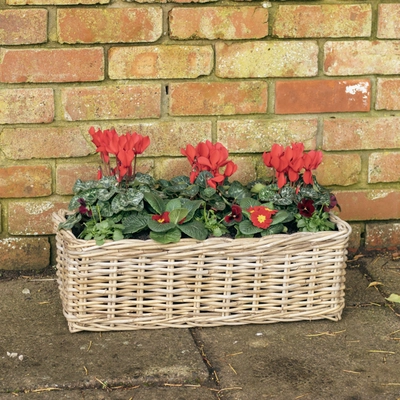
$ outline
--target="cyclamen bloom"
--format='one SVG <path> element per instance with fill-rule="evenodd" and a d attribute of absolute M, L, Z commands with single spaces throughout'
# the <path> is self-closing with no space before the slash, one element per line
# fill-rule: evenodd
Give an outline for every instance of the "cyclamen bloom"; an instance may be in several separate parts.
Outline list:
<path fill-rule="evenodd" d="M 293 143 L 292 146 L 287 146 L 285 149 L 283 146 L 276 144 L 273 145 L 270 152 L 265 152 L 263 155 L 263 161 L 266 166 L 274 169 L 278 187 L 281 188 L 286 184 L 288 180 L 293 183 L 298 181 L 302 170 L 304 170 L 303 175 L 303 181 L 307 184 L 313 184 L 312 171 L 318 167 L 322 160 L 322 152 L 313 150 L 307 153 L 304 153 L 304 145 L 301 143 Z"/>
<path fill-rule="evenodd" d="M 192 170 L 190 176 L 190 182 L 194 183 L 200 172 L 205 171 L 209 171 L 213 177 L 207 180 L 207 184 L 214 189 L 237 170 L 237 165 L 231 161 L 227 159 L 229 154 L 227 149 L 220 142 L 214 144 L 207 140 L 206 142 L 200 142 L 195 148 L 191 145 L 187 145 L 185 149 L 181 148 L 181 154 L 187 157 L 188 160 L 192 166 Z"/>
<path fill-rule="evenodd" d="M 264 206 L 255 206 L 251 207 L 247 210 L 250 214 L 250 219 L 254 226 L 258 227 L 262 229 L 266 229 L 270 226 L 273 221 L 272 216 L 277 213 L 277 210 L 272 210 Z"/>

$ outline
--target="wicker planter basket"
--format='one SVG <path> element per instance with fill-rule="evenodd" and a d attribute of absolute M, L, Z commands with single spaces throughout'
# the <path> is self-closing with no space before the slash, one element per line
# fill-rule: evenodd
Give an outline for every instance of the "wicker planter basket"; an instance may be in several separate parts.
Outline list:
<path fill-rule="evenodd" d="M 102 246 L 96 246 L 94 241 L 79 240 L 69 231 L 57 230 L 58 224 L 65 220 L 66 210 L 52 215 L 56 231 L 58 281 L 64 314 L 71 332 L 148 329 L 171 327 L 184 328 L 196 326 L 208 327 L 222 325 L 234 325 L 256 323 L 261 324 L 278 322 L 322 319 L 339 320 L 344 307 L 345 265 L 348 241 L 351 230 L 350 225 L 333 215 L 331 220 L 337 224 L 338 231 L 273 235 L 260 238 L 242 239 L 213 238 L 202 241 L 183 239 L 179 243 L 163 245 L 150 240 L 145 241 L 129 239 L 118 241 L 108 241 Z"/>

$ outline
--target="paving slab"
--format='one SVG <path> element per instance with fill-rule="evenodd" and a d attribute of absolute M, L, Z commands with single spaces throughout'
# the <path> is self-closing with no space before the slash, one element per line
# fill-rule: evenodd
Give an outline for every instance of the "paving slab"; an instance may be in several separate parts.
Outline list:
<path fill-rule="evenodd" d="M 65 388 L 91 388 L 101 386 L 102 382 L 114 386 L 130 386 L 139 384 L 168 383 L 186 383 L 197 384 L 208 379 L 209 374 L 190 333 L 188 329 L 171 329 L 113 332 L 89 332 L 69 333 L 66 322 L 63 316 L 55 280 L 41 281 L 19 279 L 6 282 L 0 281 L 0 368 L 0 392 L 20 390 L 29 390 L 46 387 Z"/>
<path fill-rule="evenodd" d="M 284 400 L 288 399 L 377 400 L 400 398 L 400 376 L 398 368 L 400 361 L 400 320 L 386 304 L 374 287 L 368 287 L 369 283 L 360 271 L 352 270 L 347 273 L 348 295 L 348 305 L 343 313 L 341 321 L 335 322 L 324 320 L 317 321 L 215 328 L 198 330 L 197 334 L 204 345 L 204 351 L 215 370 L 216 377 L 222 386 L 228 389 L 222 398 L 232 400 L 267 399 Z"/>

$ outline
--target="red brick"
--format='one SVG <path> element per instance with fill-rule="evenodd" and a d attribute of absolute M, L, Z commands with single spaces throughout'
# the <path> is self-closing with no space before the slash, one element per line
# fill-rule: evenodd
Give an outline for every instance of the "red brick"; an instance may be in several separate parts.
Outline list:
<path fill-rule="evenodd" d="M 218 42 L 215 44 L 216 54 L 216 75 L 222 78 L 245 78 L 268 77 L 285 77 L 316 76 L 318 72 L 318 46 L 316 42 L 306 41 L 271 41 L 259 42 L 227 43 Z"/>
<path fill-rule="evenodd" d="M 285 81 L 277 81 L 276 86 L 275 113 L 280 114 L 319 113 L 332 112 L 366 112 L 370 110 L 371 85 L 369 80 L 363 79 L 339 80 L 319 80 Z"/>
<path fill-rule="evenodd" d="M 86 120 L 130 119 L 153 118 L 159 118 L 161 111 L 161 84 L 154 84 L 152 85 L 133 85 L 98 87 L 81 87 L 65 88 L 61 89 L 62 102 L 64 117 L 67 121 Z"/>
<path fill-rule="evenodd" d="M 360 150 L 373 149 L 400 148 L 400 142 L 400 118 L 391 117 L 387 118 L 381 118 L 344 119 L 325 119 L 323 123 L 323 150 Z"/>
<path fill-rule="evenodd" d="M 88 43 L 153 42 L 160 38 L 162 34 L 162 9 L 158 7 L 145 7 L 141 8 L 69 8 L 57 10 L 57 23 L 58 41 L 61 43 Z"/>
<path fill-rule="evenodd" d="M 326 42 L 324 48 L 324 71 L 326 75 L 345 75 L 388 74 L 400 74 L 400 57 L 398 53 L 398 49 L 400 45 L 400 41 L 373 41 L 363 40 L 361 41 L 348 41 Z"/>
<path fill-rule="evenodd" d="M 191 170 L 191 166 L 186 158 L 161 158 L 156 160 L 154 177 L 157 179 L 171 179 L 176 176 L 185 175 L 189 176 Z"/>
<path fill-rule="evenodd" d="M 230 158 L 238 167 L 237 171 L 228 179 L 232 182 L 236 180 L 244 184 L 254 181 L 257 177 L 256 170 L 257 172 L 257 165 L 259 161 L 259 157 L 246 157 L 230 156 Z"/>
<path fill-rule="evenodd" d="M 400 26 L 399 22 L 400 18 L 400 4 L 378 4 L 378 21 L 377 38 L 400 39 Z"/>
<path fill-rule="evenodd" d="M 0 49 L 0 82 L 10 83 L 33 82 L 64 82 L 87 81 L 99 81 L 104 79 L 104 56 L 103 49 L 99 48 L 78 48 L 75 49 Z"/>
<path fill-rule="evenodd" d="M 381 220 L 400 219 L 400 191 L 392 189 L 383 190 L 375 189 L 370 190 L 336 191 L 335 193 L 342 210 L 340 217 L 345 220 L 359 221 L 370 220 Z"/>
<path fill-rule="evenodd" d="M 67 209 L 69 202 L 39 201 L 31 202 L 10 202 L 8 209 L 8 232 L 12 235 L 48 235 L 54 233 L 53 223 L 51 217 L 52 213 L 62 209 Z"/>
<path fill-rule="evenodd" d="M 299 38 L 310 37 L 314 38 L 333 37 L 365 37 L 371 35 L 372 10 L 370 4 L 361 5 L 353 4 L 349 5 L 335 4 L 325 5 L 280 5 L 277 11 L 273 27 L 273 35 L 282 38 Z"/>
<path fill-rule="evenodd" d="M 267 109 L 267 83 L 260 81 L 247 81 L 245 82 L 219 82 L 205 83 L 201 82 L 191 83 L 174 83 L 170 85 L 171 89 L 170 98 L 170 115 L 223 115 L 242 114 L 265 113 Z"/>
<path fill-rule="evenodd" d="M 375 109 L 380 110 L 380 109 L 393 110 L 400 110 L 400 79 L 384 78 L 377 78 L 377 91 Z"/>
<path fill-rule="evenodd" d="M 62 5 L 60 6 L 67 5 L 75 5 L 80 4 L 84 5 L 101 4 L 108 4 L 111 0 L 6 0 L 6 4 L 11 5 Z"/>
<path fill-rule="evenodd" d="M 230 152 L 239 153 L 259 153 L 270 150 L 273 144 L 276 143 L 286 146 L 296 142 L 304 142 L 306 149 L 314 149 L 316 145 L 318 119 L 288 120 L 256 120 L 225 120 L 217 122 L 217 135 L 218 141 L 223 143 L 227 147 Z"/>
<path fill-rule="evenodd" d="M 110 49 L 109 54 L 109 75 L 111 79 L 159 79 L 196 78 L 202 75 L 209 75 L 213 67 L 214 52 L 212 46 L 169 46 L 161 45 L 159 46 L 123 47 L 115 47 Z"/>
<path fill-rule="evenodd" d="M 367 223 L 366 228 L 365 246 L 367 250 L 394 249 L 400 247 L 400 224 L 392 222 L 390 223 Z"/>
<path fill-rule="evenodd" d="M 0 270 L 37 270 L 46 268 L 50 263 L 50 244 L 48 238 L 43 237 L 39 238 L 6 238 L 0 240 Z"/>
<path fill-rule="evenodd" d="M 49 123 L 53 121 L 54 117 L 54 95 L 52 89 L 44 88 L 30 88 L 28 89 L 6 89 L 0 90 L 0 124 L 34 123 Z"/>
<path fill-rule="evenodd" d="M 382 153 L 374 153 L 370 154 L 368 162 L 368 183 L 387 182 L 400 182 L 400 152 L 384 152 Z"/>
<path fill-rule="evenodd" d="M 47 196 L 52 193 L 52 184 L 51 167 L 46 165 L 27 165 L 21 166 L 0 167 L 0 198 L 18 198 Z"/>
<path fill-rule="evenodd" d="M 323 156 L 323 160 L 321 164 L 315 172 L 317 178 L 319 183 L 325 186 L 334 186 L 332 185 L 348 186 L 359 182 L 361 173 L 361 158 L 359 154 L 329 154 L 325 153 Z"/>
<path fill-rule="evenodd" d="M 51 127 L 47 128 L 26 128 L 4 129 L 0 137 L 0 145 L 7 158 L 16 160 L 21 159 L 44 158 L 58 158 L 81 157 L 86 156 L 93 152 L 93 149 L 85 139 L 81 133 L 80 129 L 72 127 L 68 128 Z"/>
<path fill-rule="evenodd" d="M 0 10 L 0 45 L 10 45 L 33 44 L 42 43 L 47 41 L 47 10 L 43 9 L 25 9 L 23 10 Z"/>
<path fill-rule="evenodd" d="M 145 136 L 149 136 L 150 140 L 150 145 L 142 156 L 181 156 L 180 148 L 185 148 L 187 144 L 195 145 L 199 142 L 207 140 L 212 140 L 212 125 L 211 121 L 197 121 L 171 120 L 171 121 L 139 123 L 113 124 L 118 134 L 123 134 L 127 132 L 136 132 Z M 105 129 L 109 127 L 104 124 L 101 129 Z"/>
<path fill-rule="evenodd" d="M 100 157 L 98 163 L 88 164 L 76 164 L 58 165 L 56 171 L 56 193 L 60 195 L 68 195 L 73 194 L 73 187 L 77 179 L 80 179 L 84 181 L 97 179 L 97 174 L 98 168 L 100 164 Z"/>
<path fill-rule="evenodd" d="M 171 39 L 208 39 L 212 40 L 219 39 L 227 40 L 244 39 L 258 39 L 268 36 L 268 10 L 262 7 L 224 7 L 200 7 L 196 8 L 178 7 L 173 8 L 169 13 L 169 19 L 170 35 Z"/>

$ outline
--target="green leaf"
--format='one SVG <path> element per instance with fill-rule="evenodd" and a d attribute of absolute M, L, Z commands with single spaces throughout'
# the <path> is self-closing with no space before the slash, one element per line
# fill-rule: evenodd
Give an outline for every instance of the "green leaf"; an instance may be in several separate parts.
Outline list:
<path fill-rule="evenodd" d="M 400 295 L 398 295 L 393 293 L 387 298 L 385 299 L 388 301 L 393 302 L 400 303 Z"/>
<path fill-rule="evenodd" d="M 197 221 L 192 221 L 178 226 L 179 229 L 188 236 L 198 240 L 205 240 L 208 236 L 208 232 L 207 230 L 201 222 Z"/>
<path fill-rule="evenodd" d="M 130 214 L 122 220 L 122 222 L 125 227 L 123 231 L 126 234 L 132 234 L 140 231 L 146 228 L 150 217 L 146 215 L 136 214 Z"/>
<path fill-rule="evenodd" d="M 281 224 L 272 225 L 261 233 L 262 236 L 270 235 L 282 233 L 284 231 L 285 227 L 284 225 L 280 223 Z"/>
<path fill-rule="evenodd" d="M 181 238 L 181 232 L 177 227 L 166 232 L 160 233 L 162 232 L 150 232 L 150 238 L 157 242 L 165 244 L 178 242 Z"/>
<path fill-rule="evenodd" d="M 185 219 L 185 222 L 189 222 L 194 216 L 197 210 L 202 206 L 204 202 L 201 200 L 194 200 L 182 199 L 182 207 L 188 209 L 189 212 L 188 213 Z"/>
<path fill-rule="evenodd" d="M 124 239 L 124 236 L 121 230 L 119 229 L 115 229 L 117 230 L 114 230 L 113 236 L 113 240 L 116 241 Z"/>
<path fill-rule="evenodd" d="M 258 200 L 248 197 L 244 197 L 246 198 L 241 199 L 239 203 L 239 204 L 242 209 L 243 210 L 247 210 L 248 208 L 261 205 L 261 204 Z"/>
<path fill-rule="evenodd" d="M 82 215 L 79 213 L 77 213 L 73 215 L 69 215 L 66 220 L 66 221 L 59 224 L 58 229 L 61 229 L 68 230 L 72 228 L 78 223 L 81 221 Z"/>
<path fill-rule="evenodd" d="M 263 231 L 264 230 L 253 225 L 251 221 L 247 220 L 243 220 L 245 221 L 240 222 L 239 225 L 240 232 L 245 235 L 253 235 L 255 234 Z"/>
<path fill-rule="evenodd" d="M 184 208 L 178 208 L 180 209 L 175 209 L 171 211 L 169 215 L 170 221 L 170 222 L 174 224 L 178 224 L 181 221 L 188 215 L 189 211 L 188 209 Z"/>
<path fill-rule="evenodd" d="M 194 185 L 187 186 L 181 193 L 182 196 L 184 196 L 192 198 L 196 196 L 199 192 L 200 189 L 199 186 L 194 184 Z"/>
<path fill-rule="evenodd" d="M 142 174 L 144 173 L 137 172 L 136 174 L 134 183 L 144 184 L 149 186 L 153 186 L 155 182 L 153 177 L 147 174 Z"/>
<path fill-rule="evenodd" d="M 178 209 L 182 207 L 182 204 L 180 199 L 172 199 L 166 204 L 166 208 L 165 209 L 170 212 L 174 210 L 174 209 Z"/>
<path fill-rule="evenodd" d="M 276 195 L 276 191 L 271 190 L 269 187 L 264 187 L 259 193 L 259 197 L 260 201 L 268 202 L 273 200 L 275 195 Z"/>
<path fill-rule="evenodd" d="M 154 193 L 150 192 L 145 192 L 144 194 L 144 198 L 155 212 L 158 214 L 162 214 L 165 210 L 164 206 L 164 202 L 162 198 Z"/>
<path fill-rule="evenodd" d="M 156 232 L 165 232 L 175 227 L 175 224 L 171 223 L 160 223 L 152 219 L 149 219 L 147 224 L 150 230 Z"/>
<path fill-rule="evenodd" d="M 216 194 L 216 190 L 214 188 L 208 187 L 201 191 L 202 196 L 204 196 L 206 198 L 211 198 Z"/>
<path fill-rule="evenodd" d="M 242 199 L 246 197 L 250 197 L 251 195 L 250 191 L 239 182 L 237 181 L 233 181 L 228 190 L 228 196 L 237 200 L 238 200 Z"/>
<path fill-rule="evenodd" d="M 290 221 L 292 219 L 288 219 L 291 215 L 291 213 L 290 213 L 285 210 L 281 210 L 273 216 L 273 220 L 271 224 L 272 225 L 280 224 L 281 223 L 285 221 L 286 222 Z M 293 220 L 293 217 L 292 218 Z"/>

